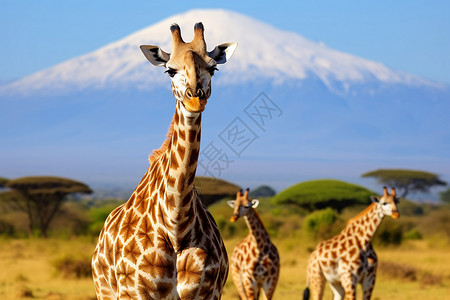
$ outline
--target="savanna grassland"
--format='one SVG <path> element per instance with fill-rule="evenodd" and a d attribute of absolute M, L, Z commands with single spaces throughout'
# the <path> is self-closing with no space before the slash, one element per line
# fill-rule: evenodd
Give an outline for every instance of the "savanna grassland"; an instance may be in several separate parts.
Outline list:
<path fill-rule="evenodd" d="M 450 209 L 443 206 L 439 207 L 425 208 L 420 215 L 414 215 L 417 207 L 405 205 L 402 210 L 406 212 L 399 220 L 388 219 L 384 221 L 374 242 L 380 263 L 376 285 L 372 299 L 443 299 L 450 296 L 450 245 L 448 233 Z M 90 272 L 90 259 L 96 243 L 98 226 L 91 218 L 91 223 L 83 233 L 71 234 L 66 232 L 62 234 L 54 233 L 49 239 L 9 237 L 0 238 L 0 299 L 96 299 Z M 332 224 L 325 224 L 311 232 L 306 229 L 305 221 L 309 215 L 295 208 L 274 206 L 268 199 L 263 199 L 259 208 L 261 217 L 279 250 L 281 258 L 281 271 L 275 299 L 301 299 L 306 277 L 306 267 L 309 254 L 319 240 L 339 232 L 347 219 L 359 211 L 360 207 L 346 210 L 339 214 Z M 237 242 L 247 234 L 244 220 L 232 224 L 228 220 L 232 210 L 222 201 L 209 207 L 222 233 L 229 255 Z M 235 288 L 229 276 L 222 299 L 239 299 Z M 96 206 L 88 215 L 92 218 L 102 214 Z M 330 290 L 326 286 L 324 299 L 332 298 Z M 55 220 L 55 226 L 63 226 L 60 220 Z M 386 234 L 390 232 L 400 232 L 400 236 Z M 73 204 L 67 204 L 69 209 L 75 210 Z M 109 202 L 106 206 L 109 211 L 113 205 Z M 358 289 L 358 299 L 362 295 Z"/>

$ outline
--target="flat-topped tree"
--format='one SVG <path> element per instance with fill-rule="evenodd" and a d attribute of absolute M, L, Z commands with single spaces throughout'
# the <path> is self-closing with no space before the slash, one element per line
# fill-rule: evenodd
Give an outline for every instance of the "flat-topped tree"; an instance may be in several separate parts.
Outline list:
<path fill-rule="evenodd" d="M 365 204 L 367 199 L 374 193 L 363 187 L 353 184 L 337 180 L 323 179 L 325 180 L 315 180 L 303 182 L 292 186 L 284 190 L 275 196 L 273 200 L 275 204 L 292 204 L 310 211 L 331 207 L 336 210 L 339 211 L 347 207 L 355 205 L 361 205 Z"/>
<path fill-rule="evenodd" d="M 63 201 L 67 195 L 78 193 L 88 194 L 93 192 L 85 183 L 66 178 L 58 177 L 51 177 L 38 176 L 34 177 L 26 177 L 10 180 L 5 183 L 5 187 L 11 189 L 6 197 L 12 205 L 18 209 L 23 211 L 28 215 L 29 223 L 29 234 L 32 235 L 36 226 L 39 229 L 43 237 L 47 237 L 50 223 L 59 210 Z"/>
<path fill-rule="evenodd" d="M 379 183 L 386 186 L 392 186 L 401 192 L 399 197 L 404 198 L 411 192 L 420 192 L 424 193 L 428 192 L 431 187 L 436 186 L 444 186 L 448 183 L 442 180 L 441 180 L 437 174 L 424 171 L 417 170 L 395 169 L 378 169 L 380 170 L 371 171 L 363 174 L 362 177 L 371 177 L 376 178 Z"/>

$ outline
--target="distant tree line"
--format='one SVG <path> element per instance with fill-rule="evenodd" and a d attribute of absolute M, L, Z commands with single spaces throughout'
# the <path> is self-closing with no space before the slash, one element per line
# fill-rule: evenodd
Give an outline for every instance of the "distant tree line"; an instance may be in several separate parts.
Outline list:
<path fill-rule="evenodd" d="M 105 199 L 68 201 L 72 195 L 93 193 L 91 188 L 84 183 L 67 178 L 38 176 L 10 179 L 0 177 L 0 210 L 4 210 L 0 216 L 0 234 L 8 234 L 19 228 L 20 232 L 30 235 L 45 237 L 49 235 L 51 224 L 63 224 L 71 219 L 75 226 L 85 226 L 76 232 L 97 233 L 111 210 L 128 199 L 113 199 L 109 202 Z M 300 183 L 292 186 L 277 194 L 271 187 L 264 185 L 252 190 L 251 197 L 272 198 L 268 200 L 275 214 L 281 211 L 283 206 L 290 211 L 302 214 L 330 208 L 339 213 L 345 208 L 357 205 L 369 205 L 369 196 L 379 194 L 380 191 L 374 192 L 357 185 L 337 180 L 315 180 Z M 432 186 L 443 186 L 447 184 L 435 174 L 421 171 L 388 169 L 368 172 L 361 176 L 377 178 L 380 184 L 396 188 L 403 197 L 411 193 L 428 191 Z M 211 206 L 224 199 L 233 199 L 240 187 L 232 183 L 215 178 L 197 177 L 194 183 L 203 202 L 206 206 Z M 422 207 L 407 201 L 403 202 L 402 211 L 411 212 L 415 215 L 424 213 Z M 440 193 L 441 200 L 445 203 L 450 203 L 450 189 Z M 20 212 L 21 223 L 17 225 L 12 212 Z M 64 230 L 67 226 L 53 227 L 52 230 Z M 292 210 L 289 205 L 297 206 L 297 209 Z M 321 221 L 322 215 L 316 213 Z M 331 215 L 328 210 L 326 216 Z"/>

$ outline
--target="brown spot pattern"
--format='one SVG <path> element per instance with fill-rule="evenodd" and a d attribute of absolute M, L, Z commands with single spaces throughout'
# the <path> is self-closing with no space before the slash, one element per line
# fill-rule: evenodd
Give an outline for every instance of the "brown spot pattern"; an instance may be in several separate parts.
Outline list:
<path fill-rule="evenodd" d="M 346 294 L 346 298 L 353 299 L 356 293 L 356 284 L 364 282 L 363 289 L 364 295 L 364 299 L 369 299 L 375 283 L 376 265 L 376 255 L 372 248 L 370 242 L 377 228 L 381 221 L 380 215 L 376 205 L 372 204 L 368 208 L 348 222 L 346 227 L 336 236 L 324 242 L 320 243 L 312 253 L 308 262 L 307 273 L 310 284 L 311 293 L 320 299 L 325 285 L 325 274 L 331 277 L 338 276 L 341 278 L 341 284 L 345 290 Z M 321 267 L 317 267 L 317 260 L 320 260 Z"/>
<path fill-rule="evenodd" d="M 183 123 L 187 120 L 177 108 L 167 142 L 151 156 L 149 169 L 126 204 L 113 211 L 106 222 L 98 243 L 93 262 L 94 279 L 97 293 L 101 292 L 103 299 L 120 297 L 126 299 L 134 299 L 138 298 L 151 299 L 186 297 L 205 299 L 219 299 L 228 271 L 228 263 L 224 245 L 213 219 L 210 214 L 206 212 L 193 190 L 193 183 L 195 176 L 195 170 L 192 166 L 196 165 L 199 153 L 200 131 L 200 117 L 192 119 L 189 126 Z M 184 249 L 201 249 L 208 249 L 185 258 L 181 265 L 176 265 L 177 256 Z M 198 282 L 192 288 L 182 289 L 178 292 L 174 283 L 181 282 Z M 167 192 L 166 185 L 176 188 Z M 173 236 L 174 232 L 185 236 Z"/>

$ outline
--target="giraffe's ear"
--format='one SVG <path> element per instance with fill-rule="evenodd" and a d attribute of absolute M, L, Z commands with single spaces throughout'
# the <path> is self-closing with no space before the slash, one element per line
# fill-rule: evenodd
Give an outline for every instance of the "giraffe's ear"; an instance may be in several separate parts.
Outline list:
<path fill-rule="evenodd" d="M 251 206 L 254 208 L 256 208 L 259 204 L 259 200 L 257 199 L 253 199 L 251 202 Z"/>
<path fill-rule="evenodd" d="M 141 45 L 140 48 L 143 53 L 145 56 L 153 65 L 158 66 L 165 66 L 167 62 L 170 58 L 170 54 L 167 53 L 157 46 L 149 45 Z"/>
<path fill-rule="evenodd" d="M 231 200 L 227 201 L 227 204 L 232 208 L 234 208 L 235 200 Z"/>
<path fill-rule="evenodd" d="M 208 52 L 208 56 L 213 59 L 214 59 L 217 64 L 223 64 L 229 60 L 235 51 L 237 46 L 237 43 L 225 43 L 217 46 L 210 52 Z"/>
<path fill-rule="evenodd" d="M 376 196 L 371 196 L 370 198 L 372 202 L 377 203 L 379 202 L 379 198 Z"/>

